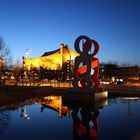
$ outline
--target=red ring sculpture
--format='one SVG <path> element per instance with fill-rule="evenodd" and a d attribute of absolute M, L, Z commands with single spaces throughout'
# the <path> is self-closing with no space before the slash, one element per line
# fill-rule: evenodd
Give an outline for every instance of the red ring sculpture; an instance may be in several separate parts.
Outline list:
<path fill-rule="evenodd" d="M 93 90 L 95 91 L 102 90 L 102 88 L 99 88 L 100 83 L 98 78 L 99 70 L 99 60 L 95 56 L 98 52 L 99 51 L 99 47 L 98 43 L 94 40 L 92 40 L 86 36 L 79 36 L 75 41 L 75 42 L 74 46 L 76 51 L 77 52 L 81 55 L 75 58 L 74 75 L 74 79 L 72 83 L 74 88 L 79 89 L 81 90 L 79 91 L 91 90 L 89 91 Z M 86 41 L 83 45 L 83 51 L 80 50 L 79 44 L 82 39 L 85 39 Z M 87 53 L 90 51 L 90 50 L 92 46 L 92 43 L 94 46 L 94 50 L 92 54 Z M 91 74 L 91 69 L 95 70 L 93 74 Z M 82 61 L 83 64 L 84 65 L 79 67 L 79 66 Z M 80 86 L 81 85 L 79 88 L 78 82 L 80 82 Z"/>

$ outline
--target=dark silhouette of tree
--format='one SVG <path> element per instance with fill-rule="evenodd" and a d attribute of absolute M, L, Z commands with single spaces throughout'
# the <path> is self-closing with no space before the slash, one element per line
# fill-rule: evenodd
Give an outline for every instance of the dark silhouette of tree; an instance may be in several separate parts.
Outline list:
<path fill-rule="evenodd" d="M 126 79 L 127 81 L 131 78 L 129 77 L 140 77 L 140 69 L 136 64 L 136 66 L 122 67 L 119 68 L 117 74 L 118 72 L 118 77 L 120 77 Z"/>
<path fill-rule="evenodd" d="M 4 61 L 5 66 L 6 65 L 10 65 L 12 61 L 12 57 L 10 51 L 10 50 L 5 42 L 1 36 L 0 39 L 0 59 L 1 57 Z"/>
<path fill-rule="evenodd" d="M 114 64 L 106 64 L 104 67 L 104 75 L 107 80 L 108 78 L 111 79 L 111 77 L 116 75 L 117 73 L 118 65 Z"/>
<path fill-rule="evenodd" d="M 0 111 L 0 135 L 2 135 L 4 131 L 8 128 L 9 122 L 11 117 L 9 112 L 5 111 Z"/>

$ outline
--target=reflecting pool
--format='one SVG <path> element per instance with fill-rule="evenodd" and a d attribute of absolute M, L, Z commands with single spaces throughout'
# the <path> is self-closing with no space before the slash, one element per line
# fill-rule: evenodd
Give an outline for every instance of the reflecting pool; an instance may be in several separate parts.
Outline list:
<path fill-rule="evenodd" d="M 63 101 L 62 96 L 45 96 L 47 97 L 37 98 L 29 102 L 22 103 L 18 106 L 12 107 L 7 108 L 3 106 L 0 106 L 0 140 L 13 140 L 17 139 L 24 140 L 84 140 L 89 140 L 93 139 L 102 140 L 140 140 L 140 99 L 136 97 L 134 98 L 128 97 L 130 98 L 111 98 L 98 103 L 86 104 L 88 103 L 75 103 L 71 101 Z"/>

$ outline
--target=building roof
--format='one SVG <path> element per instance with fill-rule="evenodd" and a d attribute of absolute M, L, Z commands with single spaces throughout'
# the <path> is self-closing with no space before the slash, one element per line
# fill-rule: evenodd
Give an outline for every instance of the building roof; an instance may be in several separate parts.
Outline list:
<path fill-rule="evenodd" d="M 48 56 L 58 52 L 60 52 L 60 48 L 58 49 L 53 51 L 47 52 L 46 52 L 41 56 Z M 63 47 L 69 51 L 73 51 L 67 46 L 69 45 L 66 45 Z"/>
<path fill-rule="evenodd" d="M 51 55 L 61 50 L 59 49 L 56 50 L 48 52 L 46 52 L 41 56 L 46 56 Z"/>

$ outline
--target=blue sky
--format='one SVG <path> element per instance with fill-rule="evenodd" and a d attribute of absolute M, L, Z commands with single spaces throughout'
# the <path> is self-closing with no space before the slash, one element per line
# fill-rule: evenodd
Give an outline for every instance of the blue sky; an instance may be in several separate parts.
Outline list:
<path fill-rule="evenodd" d="M 14 59 L 20 58 L 25 55 L 26 49 L 31 48 L 32 50 L 28 57 L 37 57 L 42 55 L 45 51 L 49 51 L 57 49 L 61 43 L 68 44 L 73 50 L 74 48 L 73 44 L 76 38 L 80 35 L 86 35 L 94 39 L 99 43 L 100 47 L 99 52 L 97 56 L 100 60 L 100 62 L 117 62 L 120 64 L 140 65 L 140 55 L 139 57 L 140 49 L 140 0 L 68 0 L 4 0 L 0 0 L 0 36 L 2 36 L 11 50 Z"/>

